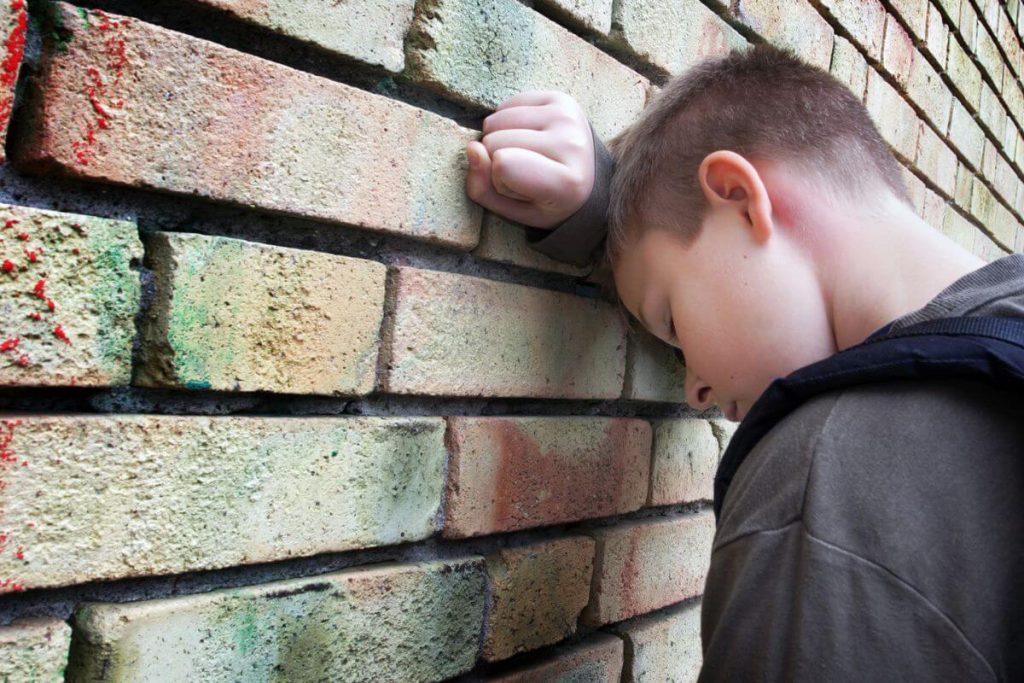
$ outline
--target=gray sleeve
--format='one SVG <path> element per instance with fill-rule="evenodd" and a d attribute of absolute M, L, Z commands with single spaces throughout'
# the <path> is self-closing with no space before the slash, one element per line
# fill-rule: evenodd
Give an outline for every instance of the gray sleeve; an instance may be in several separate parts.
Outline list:
<path fill-rule="evenodd" d="M 582 267 L 590 263 L 597 248 L 604 240 L 607 230 L 606 215 L 609 199 L 609 190 L 614 164 L 611 154 L 599 138 L 591 125 L 591 131 L 594 143 L 595 159 L 594 185 L 586 201 L 575 213 L 553 229 L 526 228 L 526 237 L 532 248 L 553 259 Z"/>
<path fill-rule="evenodd" d="M 781 528 L 745 535 L 714 549 L 702 605 L 703 667 L 698 680 L 702 683 L 725 681 L 965 681 L 998 680 L 993 670 L 955 625 L 905 581 L 882 567 L 810 535 L 799 519 Z"/>

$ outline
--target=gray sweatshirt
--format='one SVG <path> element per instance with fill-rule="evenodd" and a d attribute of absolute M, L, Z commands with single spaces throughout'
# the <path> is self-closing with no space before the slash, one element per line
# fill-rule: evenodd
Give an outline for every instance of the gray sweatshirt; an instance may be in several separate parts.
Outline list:
<path fill-rule="evenodd" d="M 702 606 L 703 666 L 699 681 L 1024 681 L 1024 397 L 966 380 L 912 381 L 902 379 L 821 394 L 787 416 L 750 451 L 728 488 L 716 532 Z M 1024 254 L 992 262 L 954 282 L 923 308 L 893 321 L 893 329 L 940 317 L 982 315 L 1024 317 Z M 564 261 L 585 264 L 600 241 L 612 162 L 595 134 L 597 183 L 585 206 L 552 233 L 528 232 L 537 250 Z"/>

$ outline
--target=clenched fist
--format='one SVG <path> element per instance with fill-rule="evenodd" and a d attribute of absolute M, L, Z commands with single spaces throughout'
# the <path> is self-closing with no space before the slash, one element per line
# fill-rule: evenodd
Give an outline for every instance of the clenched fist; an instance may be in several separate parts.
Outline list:
<path fill-rule="evenodd" d="M 467 144 L 466 153 L 470 166 L 466 186 L 469 197 L 490 211 L 503 217 L 532 227 L 551 228 L 561 223 L 581 207 L 591 192 L 594 181 L 595 152 L 590 126 L 579 104 L 570 96 L 560 92 L 535 90 L 523 92 L 503 102 L 483 123 L 483 138 Z"/>

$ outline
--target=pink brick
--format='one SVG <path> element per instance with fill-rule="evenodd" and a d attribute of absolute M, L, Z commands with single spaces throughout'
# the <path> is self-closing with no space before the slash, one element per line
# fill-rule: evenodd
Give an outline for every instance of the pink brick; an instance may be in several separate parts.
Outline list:
<path fill-rule="evenodd" d="M 927 191 L 927 187 L 923 181 L 909 169 L 901 163 L 900 167 L 914 210 L 918 215 L 922 215 L 923 211 L 925 195 Z"/>
<path fill-rule="evenodd" d="M 489 584 L 489 608 L 485 618 L 482 657 L 488 661 L 495 661 L 557 642 L 575 633 L 579 614 L 588 602 L 594 555 L 594 540 L 584 536 L 572 536 L 520 547 L 502 549 L 485 557 Z"/>
<path fill-rule="evenodd" d="M 715 528 L 712 512 L 705 512 L 621 523 L 615 526 L 595 529 L 592 534 L 597 541 L 595 572 L 590 603 L 583 617 L 587 624 L 599 625 L 618 621 L 641 614 L 702 594 L 705 582 Z"/>
<path fill-rule="evenodd" d="M 873 60 L 878 61 L 882 59 L 886 19 L 887 14 L 885 8 L 879 0 L 819 0 L 819 5 L 832 15 L 837 23 L 850 33 L 852 41 L 860 46 Z M 836 37 L 837 44 L 841 39 Z"/>
<path fill-rule="evenodd" d="M 944 198 L 931 190 L 926 190 L 921 216 L 924 221 L 933 227 L 935 227 L 943 225 L 945 213 L 949 208 Z"/>
<path fill-rule="evenodd" d="M 450 454 L 443 532 L 446 537 L 475 536 L 625 513 L 639 508 L 645 503 L 650 472 L 651 428 L 646 421 L 620 418 L 560 417 L 495 418 L 449 417 L 447 438 Z"/>
<path fill-rule="evenodd" d="M 733 4 L 735 17 L 768 41 L 791 48 L 806 61 L 827 70 L 831 59 L 834 31 L 831 26 L 807 0 L 787 0 L 783 3 L 776 0 L 736 0 Z"/>
<path fill-rule="evenodd" d="M 579 644 L 559 647 L 538 662 L 532 662 L 486 677 L 490 683 L 569 683 L 577 681 L 581 683 L 619 683 L 623 666 L 623 641 L 617 637 L 598 632 L 593 634 Z"/>
<path fill-rule="evenodd" d="M 143 22 L 89 10 L 82 16 L 71 5 L 57 4 L 69 35 L 65 52 L 51 46 L 43 58 L 38 85 L 42 95 L 28 114 L 32 123 L 13 156 L 27 171 L 58 171 L 75 177 L 202 197 L 275 212 L 367 228 L 468 249 L 477 243 L 481 210 L 465 196 L 463 163 L 465 142 L 479 135 L 444 118 L 396 101 Z M 123 52 L 109 53 L 107 45 L 123 46 Z"/>
<path fill-rule="evenodd" d="M 651 474 L 651 487 L 648 505 L 657 506 L 713 499 L 713 481 L 719 458 L 719 444 L 709 423 L 705 420 L 694 418 L 674 418 L 654 421 Z"/>
<path fill-rule="evenodd" d="M 388 291 L 391 321 L 385 323 L 385 341 L 382 350 L 387 360 L 381 383 L 383 389 L 391 393 L 448 396 L 498 396 L 552 398 L 618 398 L 622 390 L 625 359 L 625 328 L 619 313 L 607 302 L 474 277 L 402 267 L 390 272 Z"/>
<path fill-rule="evenodd" d="M 883 65 L 886 71 L 894 77 L 901 86 L 905 87 L 909 78 L 911 65 L 916 51 L 911 37 L 892 15 L 888 15 L 885 26 L 885 40 L 883 56 Z"/>

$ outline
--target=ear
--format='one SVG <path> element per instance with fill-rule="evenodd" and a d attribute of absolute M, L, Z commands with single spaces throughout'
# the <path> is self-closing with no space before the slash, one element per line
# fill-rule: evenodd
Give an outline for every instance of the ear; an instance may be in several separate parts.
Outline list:
<path fill-rule="evenodd" d="M 726 150 L 719 150 L 709 154 L 703 159 L 698 171 L 699 184 L 713 210 L 732 205 L 745 216 L 752 231 L 754 239 L 759 243 L 767 240 L 775 230 L 770 199 L 762 178 L 756 168 L 742 155 Z"/>

